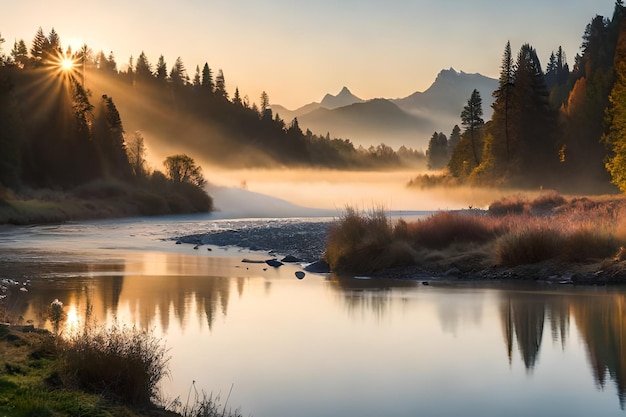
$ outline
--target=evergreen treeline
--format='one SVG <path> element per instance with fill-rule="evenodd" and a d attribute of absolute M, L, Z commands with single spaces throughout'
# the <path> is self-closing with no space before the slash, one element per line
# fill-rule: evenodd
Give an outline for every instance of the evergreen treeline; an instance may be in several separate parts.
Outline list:
<path fill-rule="evenodd" d="M 120 71 L 114 54 L 94 53 L 86 44 L 76 51 L 63 48 L 58 34 L 53 28 L 47 36 L 39 27 L 29 49 L 24 40 L 16 41 L 7 55 L 0 50 L 0 184 L 13 189 L 23 186 L 67 189 L 101 178 L 132 182 L 139 178 L 150 179 L 153 175 L 145 164 L 146 142 L 157 135 L 168 147 L 188 150 L 210 162 L 230 167 L 273 166 L 311 166 L 360 169 L 425 165 L 424 152 L 403 147 L 396 151 L 383 144 L 366 149 L 355 146 L 348 140 L 302 132 L 296 119 L 287 124 L 269 108 L 269 95 L 263 91 L 259 105 L 253 103 L 236 88 L 232 95 L 227 91 L 224 73 L 220 69 L 216 72 L 206 63 L 196 67 L 191 78 L 180 57 L 169 70 L 162 55 L 154 66 L 143 51 L 136 60 L 131 57 L 124 70 Z M 127 124 L 142 127 L 141 131 L 124 132 L 122 116 Z M 176 178 L 166 172 L 166 179 Z"/>
<path fill-rule="evenodd" d="M 570 191 L 598 192 L 611 190 L 609 183 L 617 185 L 622 191 L 626 190 L 626 11 L 622 0 L 617 0 L 612 19 L 596 15 L 584 30 L 581 54 L 577 54 L 571 71 L 561 47 L 552 53 L 544 73 L 535 49 L 529 44 L 523 45 L 515 57 L 508 42 L 505 46 L 498 87 L 494 92 L 493 117 L 485 123 L 482 119 L 482 101 L 479 93 L 474 91 L 461 115 L 463 130 L 457 143 L 450 146 L 437 133 L 431 138 L 428 155 L 429 166 L 434 169 L 447 168 L 440 182 L 527 187 L 552 187 Z M 424 176 L 425 180 L 432 184 L 432 176 Z M 450 149 L 448 159 L 444 159 L 446 149 Z"/>
<path fill-rule="evenodd" d="M 149 170 L 145 161 L 145 149 L 141 137 L 126 137 L 120 114 L 112 97 L 105 95 L 94 95 L 84 87 L 84 74 L 77 70 L 84 61 L 86 49 L 73 54 L 69 51 L 63 52 L 58 34 L 53 30 L 46 37 L 40 27 L 29 51 L 23 41 L 16 42 L 9 57 L 2 55 L 0 62 L 0 207 L 7 207 L 6 199 L 12 196 L 8 189 L 33 196 L 32 189 L 73 190 L 72 197 L 118 199 L 120 204 L 115 209 L 115 215 L 132 214 L 163 214 L 175 212 L 206 211 L 212 208 L 211 198 L 201 188 L 204 182 L 200 169 L 191 158 L 184 155 L 183 163 L 175 166 L 164 161 L 165 173 Z M 193 172 L 195 176 L 180 176 L 177 172 Z M 23 216 L 15 222 L 29 221 Z M 76 205 L 69 211 L 76 212 Z M 4 216 L 0 220 L 8 221 Z"/>

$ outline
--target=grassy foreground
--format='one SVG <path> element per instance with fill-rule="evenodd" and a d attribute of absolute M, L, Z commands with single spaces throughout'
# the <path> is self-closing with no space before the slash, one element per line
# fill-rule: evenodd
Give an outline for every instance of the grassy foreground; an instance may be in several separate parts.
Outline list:
<path fill-rule="evenodd" d="M 488 210 L 471 210 L 452 212 L 440 212 L 417 222 L 391 221 L 381 209 L 363 213 L 349 207 L 329 233 L 325 258 L 334 272 L 350 274 L 382 274 L 405 277 L 500 278 L 548 279 L 552 280 L 591 283 L 626 282 L 626 199 L 621 197 L 567 198 L 550 191 L 530 200 L 520 196 L 502 199 L 491 204 Z"/>
<path fill-rule="evenodd" d="M 168 416 L 199 417 L 239 417 L 240 413 L 230 411 L 219 405 L 219 401 L 208 396 L 195 396 L 190 403 L 183 405 L 178 399 L 164 404 L 159 398 L 158 383 L 168 372 L 166 351 L 162 344 L 149 333 L 129 328 L 114 326 L 110 328 L 88 328 L 70 337 L 55 336 L 52 332 L 36 329 L 31 326 L 11 326 L 0 323 L 0 416 L 121 416 L 128 417 L 143 416 L 164 417 Z"/>

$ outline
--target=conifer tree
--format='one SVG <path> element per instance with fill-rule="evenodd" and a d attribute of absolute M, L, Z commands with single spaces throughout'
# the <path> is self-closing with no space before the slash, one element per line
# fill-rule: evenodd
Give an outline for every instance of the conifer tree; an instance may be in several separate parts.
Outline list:
<path fill-rule="evenodd" d="M 202 70 L 202 78 L 201 85 L 206 89 L 211 92 L 213 92 L 214 88 L 214 83 L 213 79 L 212 72 L 208 64 L 209 63 L 205 63 Z"/>
<path fill-rule="evenodd" d="M 461 114 L 462 125 L 466 128 L 465 132 L 469 134 L 475 166 L 479 166 L 480 162 L 478 149 L 478 137 L 480 128 L 484 125 L 484 121 L 482 118 L 483 113 L 482 106 L 482 99 L 478 90 L 474 89 L 468 101 Z"/>
<path fill-rule="evenodd" d="M 226 90 L 226 86 L 225 79 L 222 69 L 219 69 L 217 75 L 215 79 L 215 94 L 219 97 L 221 97 L 227 99 L 228 95 Z"/>
<path fill-rule="evenodd" d="M 152 66 L 143 50 L 137 59 L 135 70 L 135 74 L 136 80 L 142 81 L 144 82 L 149 80 L 153 78 L 152 71 Z"/>
<path fill-rule="evenodd" d="M 178 57 L 175 62 L 170 73 L 170 79 L 175 86 L 179 86 L 187 84 L 189 80 L 185 67 L 182 61 L 181 57 Z"/>
<path fill-rule="evenodd" d="M 32 42 L 30 53 L 33 60 L 34 65 L 41 65 L 43 62 L 44 54 L 47 49 L 49 44 L 49 40 L 45 35 L 41 27 L 39 27 Z"/>
<path fill-rule="evenodd" d="M 160 81 L 165 81 L 167 78 L 167 66 L 163 55 L 160 55 L 157 63 L 156 70 L 156 79 Z"/>
<path fill-rule="evenodd" d="M 197 87 L 201 85 L 201 80 L 200 69 L 198 65 L 197 64 L 193 80 L 193 82 L 192 82 L 195 87 Z"/>
<path fill-rule="evenodd" d="M 609 105 L 607 109 L 607 119 L 608 131 L 603 137 L 603 142 L 606 143 L 611 152 L 606 162 L 606 167 L 611 176 L 611 182 L 619 187 L 621 191 L 626 193 L 626 19 L 622 19 L 616 50 L 614 57 L 615 67 L 615 75 L 616 79 L 609 97 Z"/>
<path fill-rule="evenodd" d="M 23 39 L 18 40 L 20 41 L 15 41 L 13 47 L 10 54 L 13 62 L 16 65 L 20 68 L 24 68 L 28 62 L 28 49 Z"/>

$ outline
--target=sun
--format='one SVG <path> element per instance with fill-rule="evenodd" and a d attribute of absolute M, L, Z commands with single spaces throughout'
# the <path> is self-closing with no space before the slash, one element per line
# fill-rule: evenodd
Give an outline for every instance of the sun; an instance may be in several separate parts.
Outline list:
<path fill-rule="evenodd" d="M 60 65 L 61 69 L 65 71 L 69 71 L 73 69 L 75 64 L 73 60 L 69 58 L 63 58 L 60 63 Z"/>

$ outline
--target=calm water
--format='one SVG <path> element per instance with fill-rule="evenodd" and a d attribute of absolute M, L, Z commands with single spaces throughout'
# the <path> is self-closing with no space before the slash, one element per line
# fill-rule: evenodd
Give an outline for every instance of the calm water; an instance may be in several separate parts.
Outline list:
<path fill-rule="evenodd" d="M 171 353 L 171 377 L 162 386 L 169 398 L 180 396 L 184 403 L 192 384 L 225 398 L 233 387 L 227 405 L 258 417 L 295 416 L 607 416 L 626 415 L 622 407 L 626 393 L 626 288 L 583 288 L 493 283 L 456 284 L 377 281 L 308 274 L 302 281 L 294 278 L 299 265 L 286 265 L 278 269 L 240 262 L 244 258 L 266 259 L 268 255 L 243 253 L 236 249 L 197 250 L 160 239 L 224 226 L 224 221 L 213 222 L 209 216 L 167 219 L 103 222 L 0 230 L 0 278 L 31 279 L 31 285 L 7 298 L 12 315 L 49 327 L 43 312 L 55 297 L 64 302 L 68 316 L 67 326 L 82 322 L 87 304 L 92 303 L 98 322 L 120 321 L 153 330 L 166 341 Z"/>

